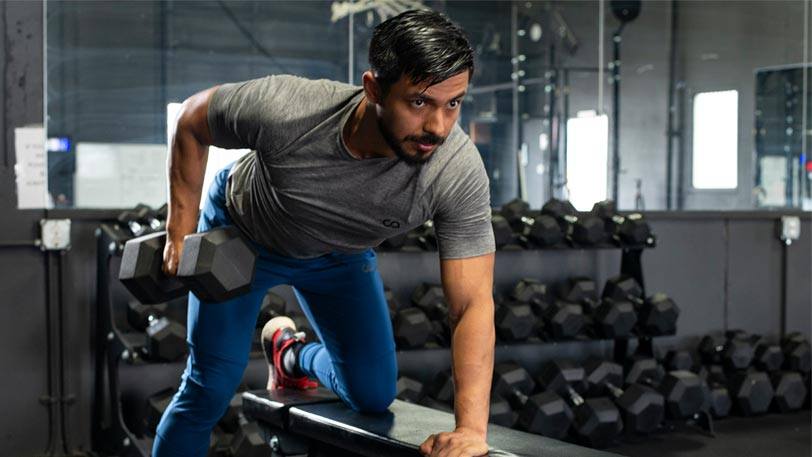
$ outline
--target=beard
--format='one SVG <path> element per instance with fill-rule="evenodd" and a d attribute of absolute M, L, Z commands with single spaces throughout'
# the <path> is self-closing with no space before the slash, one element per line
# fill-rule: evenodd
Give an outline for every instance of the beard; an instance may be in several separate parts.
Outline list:
<path fill-rule="evenodd" d="M 399 159 L 408 164 L 414 166 L 424 164 L 430 159 L 437 147 L 444 143 L 446 137 L 442 137 L 432 134 L 425 134 L 421 136 L 406 136 L 403 140 L 399 140 L 379 116 L 378 121 L 379 129 L 385 141 Z M 403 144 L 410 141 L 413 141 L 425 144 L 430 144 L 435 145 L 435 149 L 427 153 L 423 154 L 419 152 L 412 154 L 405 151 Z"/>

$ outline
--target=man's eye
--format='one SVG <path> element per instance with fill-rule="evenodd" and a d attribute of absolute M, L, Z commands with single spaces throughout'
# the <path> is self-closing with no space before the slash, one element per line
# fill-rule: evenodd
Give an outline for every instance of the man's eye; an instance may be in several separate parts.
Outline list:
<path fill-rule="evenodd" d="M 412 101 L 412 105 L 416 107 L 420 107 L 424 105 L 425 102 L 421 99 L 416 99 Z"/>
<path fill-rule="evenodd" d="M 461 100 L 454 100 L 448 103 L 451 108 L 456 108 L 460 106 L 461 102 Z"/>

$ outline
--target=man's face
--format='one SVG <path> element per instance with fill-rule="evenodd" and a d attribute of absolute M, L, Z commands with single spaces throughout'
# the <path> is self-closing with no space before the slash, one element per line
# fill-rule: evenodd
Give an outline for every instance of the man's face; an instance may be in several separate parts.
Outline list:
<path fill-rule="evenodd" d="M 390 89 L 385 98 L 376 105 L 379 127 L 386 142 L 399 158 L 411 165 L 425 163 L 439 145 L 443 143 L 453 127 L 459 116 L 462 99 L 468 87 L 469 75 L 467 70 L 429 87 L 428 83 L 413 84 L 407 76 L 402 76 Z"/>

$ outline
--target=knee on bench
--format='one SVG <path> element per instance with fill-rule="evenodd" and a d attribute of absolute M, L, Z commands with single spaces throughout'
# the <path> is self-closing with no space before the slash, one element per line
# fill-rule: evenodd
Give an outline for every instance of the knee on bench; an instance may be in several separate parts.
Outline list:
<path fill-rule="evenodd" d="M 360 386 L 354 389 L 349 389 L 346 396 L 346 400 L 350 407 L 357 411 L 367 413 L 378 413 L 386 411 L 395 398 L 396 392 L 396 384 L 394 382 L 373 386 Z"/>

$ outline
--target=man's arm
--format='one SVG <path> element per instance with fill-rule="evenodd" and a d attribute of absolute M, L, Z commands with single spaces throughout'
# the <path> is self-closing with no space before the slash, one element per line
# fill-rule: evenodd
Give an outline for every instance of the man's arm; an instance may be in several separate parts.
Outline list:
<path fill-rule="evenodd" d="M 493 282 L 494 254 L 489 254 L 469 258 L 441 260 L 441 275 L 445 296 L 449 304 L 449 316 L 452 332 L 452 361 L 455 390 L 455 412 L 457 429 L 463 428 L 474 431 L 486 439 L 494 356 L 495 335 L 494 324 Z"/>
<path fill-rule="evenodd" d="M 208 124 L 208 108 L 210 97 L 217 87 L 213 87 L 189 97 L 182 105 L 174 135 L 170 142 L 171 148 L 168 163 L 169 199 L 167 221 L 167 241 L 164 252 L 164 271 L 173 275 L 177 270 L 184 237 L 195 231 L 208 153 L 208 147 L 212 142 Z"/>

